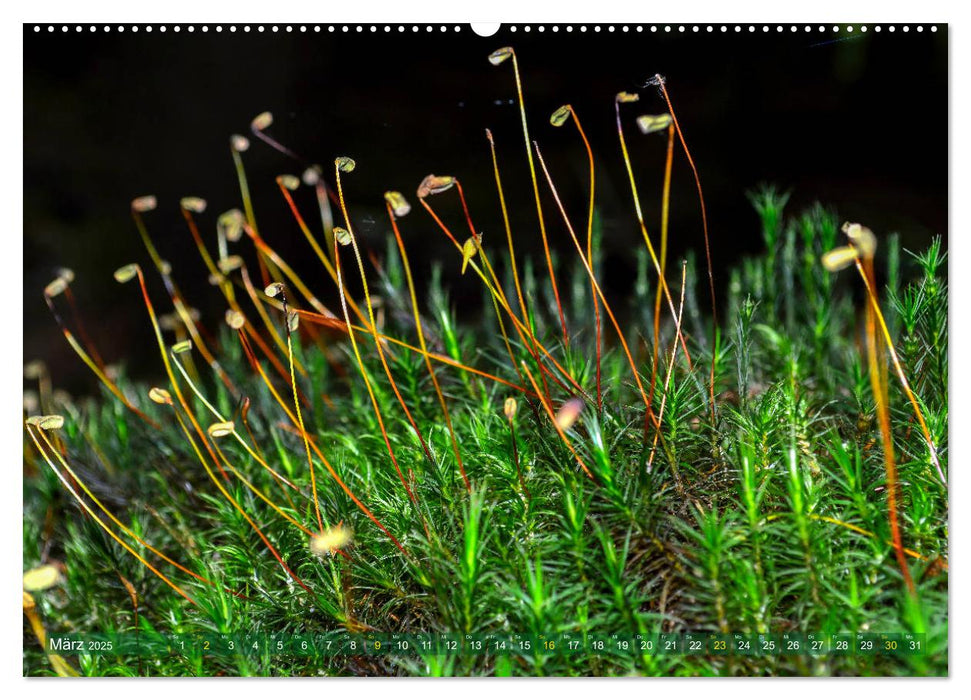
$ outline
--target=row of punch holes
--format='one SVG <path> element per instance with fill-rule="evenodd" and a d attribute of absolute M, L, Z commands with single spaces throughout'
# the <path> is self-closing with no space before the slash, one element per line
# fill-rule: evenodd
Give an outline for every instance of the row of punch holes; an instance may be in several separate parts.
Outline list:
<path fill-rule="evenodd" d="M 281 25 L 221 25 L 93 25 L 34 25 L 33 32 L 82 32 L 127 33 L 207 32 L 306 33 L 418 33 L 476 31 L 467 25 L 362 25 L 356 24 L 322 25 L 291 24 Z M 925 32 L 925 25 L 874 25 L 723 25 L 508 25 L 503 30 L 513 33 L 523 32 L 580 33 L 698 33 L 777 33 L 790 32 L 851 34 L 874 32 Z M 927 27 L 931 33 L 939 30 L 935 24 Z"/>

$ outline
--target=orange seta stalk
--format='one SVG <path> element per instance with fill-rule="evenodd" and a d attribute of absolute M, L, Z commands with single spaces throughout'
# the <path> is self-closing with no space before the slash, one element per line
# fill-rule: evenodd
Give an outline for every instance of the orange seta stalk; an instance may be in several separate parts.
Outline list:
<path fill-rule="evenodd" d="M 540 395 L 540 401 L 546 411 L 557 434 L 573 455 L 579 465 L 590 479 L 595 482 L 598 481 L 575 449 L 563 430 L 560 426 L 552 406 Z M 523 369 L 538 396 L 539 394 L 539 389 L 525 362 L 522 362 Z"/>
<path fill-rule="evenodd" d="M 595 209 L 595 170 L 594 159 L 591 147 L 581 123 L 572 105 L 564 105 L 554 112 L 550 120 L 551 124 L 558 127 L 565 123 L 566 119 L 571 117 L 583 142 L 587 154 L 589 169 L 589 186 L 586 252 L 587 259 L 593 267 L 593 253 L 592 246 L 594 213 Z M 602 413 L 603 408 L 602 385 L 602 328 L 598 296 L 595 288 L 591 282 L 591 292 L 595 318 L 596 382 L 596 392 L 598 413 Z"/>
<path fill-rule="evenodd" d="M 616 123 L 622 154 L 631 188 L 637 219 L 648 251 L 656 271 L 673 319 L 677 316 L 673 303 L 673 299 L 665 278 L 661 271 L 661 266 L 647 230 L 634 176 L 631 162 L 626 144 L 620 112 L 620 104 L 624 102 L 635 101 L 640 98 L 635 94 L 619 93 L 615 99 L 615 107 Z M 679 334 L 679 339 L 682 345 L 689 367 L 693 364 L 683 334 Z"/>
<path fill-rule="evenodd" d="M 666 270 L 666 262 L 667 252 L 671 178 L 673 162 L 674 128 L 673 123 L 668 127 L 668 137 L 662 198 L 660 256 L 660 274 L 664 277 Z M 653 403 L 659 357 L 660 316 L 662 295 L 662 289 L 659 285 L 656 291 L 653 319 L 653 359 L 649 398 Z"/>
<path fill-rule="evenodd" d="M 474 260 L 470 260 L 469 264 L 482 280 L 492 296 L 502 307 L 512 321 L 522 341 L 530 351 L 541 372 L 541 380 L 545 382 L 544 377 L 548 376 L 552 379 L 562 388 L 569 391 L 564 383 L 541 362 L 538 355 L 533 350 L 534 346 L 561 373 L 578 393 L 589 399 L 587 393 L 553 356 L 549 351 L 532 333 L 527 325 L 528 321 L 522 321 L 514 314 L 502 289 L 498 284 L 490 281 L 479 267 Z M 418 197 L 423 205 L 456 248 L 461 252 L 463 247 L 456 239 L 423 197 Z M 544 392 L 548 396 L 549 392 L 547 387 Z"/>
<path fill-rule="evenodd" d="M 590 191 L 589 198 L 586 249 L 587 259 L 591 267 L 593 267 L 593 254 L 592 245 L 595 204 L 595 170 L 594 159 L 591 147 L 577 114 L 571 109 L 571 115 L 584 144 L 588 159 L 589 167 Z M 603 408 L 602 383 L 602 326 L 599 301 L 597 296 L 596 289 L 591 281 L 591 289 L 595 313 L 596 353 L 596 388 L 598 412 L 602 414 Z"/>
<path fill-rule="evenodd" d="M 947 488 L 947 481 L 940 464 L 936 448 L 916 397 L 911 388 L 893 344 L 889 329 L 882 313 L 875 292 L 864 268 L 857 259 L 856 265 L 866 288 L 868 299 L 879 325 L 896 374 L 907 397 L 913 408 L 916 417 L 923 433 L 933 465 L 942 484 Z"/>
<path fill-rule="evenodd" d="M 657 84 L 661 91 L 666 103 L 679 139 L 693 174 L 697 189 L 701 211 L 709 285 L 712 308 L 712 360 L 710 374 L 710 391 L 711 411 L 713 423 L 716 415 L 715 392 L 715 375 L 716 355 L 714 345 L 718 329 L 715 288 L 709 236 L 707 213 L 699 174 L 686 142 L 668 93 L 665 80 L 661 75 L 656 75 L 652 82 Z"/>
<path fill-rule="evenodd" d="M 450 438 L 452 449 L 468 492 L 471 493 L 471 486 L 465 470 L 446 401 L 442 391 L 428 353 L 420 316 L 411 269 L 404 243 L 400 233 L 395 213 L 390 200 L 385 203 L 401 258 L 411 299 L 416 330 L 425 363 L 443 413 Z"/>
<path fill-rule="evenodd" d="M 377 335 L 377 326 L 363 262 L 355 235 L 353 231 L 347 208 L 344 200 L 340 175 L 341 170 L 338 165 L 335 169 L 337 173 L 337 184 L 339 203 L 349 237 L 349 242 L 352 248 L 362 283 L 363 291 L 373 336 L 380 361 L 399 404 L 416 435 L 423 450 L 430 463 L 434 464 L 435 460 L 419 428 L 398 387 L 386 358 L 383 344 Z M 364 369 L 362 364 L 361 371 L 364 376 Z"/>
<path fill-rule="evenodd" d="M 538 145 L 534 143 L 540 164 L 568 231 L 586 271 L 617 333 L 631 369 L 640 394 L 645 405 L 647 411 L 653 418 L 653 413 L 643 386 L 634 360 L 632 356 L 622 330 L 610 306 L 605 297 L 589 262 L 585 256 L 554 185 Z"/>
<path fill-rule="evenodd" d="M 393 465 L 405 490 L 413 504 L 417 504 L 417 500 L 401 469 L 387 433 L 380 407 L 368 376 L 349 316 L 347 298 L 344 287 L 339 249 L 341 243 L 335 233 L 335 242 L 334 259 L 341 302 L 341 306 L 344 316 L 349 338 L 356 361 L 370 399 L 380 430 Z M 340 159 L 335 167 L 337 178 L 338 197 L 342 200 L 343 196 L 340 178 Z M 348 231 L 349 236 L 353 235 Z"/>
<path fill-rule="evenodd" d="M 565 348 L 569 346 L 569 335 L 557 285 L 547 238 L 538 182 L 532 152 L 525 109 L 522 85 L 516 53 L 511 47 L 505 47 L 493 53 L 490 57 L 490 61 L 497 65 L 506 59 L 511 57 L 515 79 L 524 141 L 533 189 L 542 242 L 544 249 L 550 281 L 560 321 Z"/>
<path fill-rule="evenodd" d="M 58 479 L 78 503 L 105 532 L 148 569 L 177 593 L 193 605 L 198 605 L 194 599 L 188 595 L 185 591 L 163 574 L 116 534 L 94 511 L 88 503 L 77 493 L 72 484 L 55 466 L 28 425 L 27 429 L 28 433 L 35 445 Z M 58 450 L 51 450 L 56 454 Z"/>
<path fill-rule="evenodd" d="M 318 446 L 315 441 L 306 436 L 311 448 L 337 484 L 355 504 L 392 542 L 403 554 L 408 555 L 408 553 L 400 543 L 360 500 L 339 476 Z M 258 373 L 266 387 L 285 413 L 293 425 L 297 426 L 298 422 L 296 417 L 267 376 L 248 343 L 246 336 L 240 328 L 237 334 L 245 354 L 252 368 Z"/>

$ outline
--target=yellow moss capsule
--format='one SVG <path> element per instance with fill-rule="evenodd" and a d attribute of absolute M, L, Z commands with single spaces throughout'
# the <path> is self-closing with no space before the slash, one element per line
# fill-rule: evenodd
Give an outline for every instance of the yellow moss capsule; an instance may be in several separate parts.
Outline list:
<path fill-rule="evenodd" d="M 507 419 L 511 421 L 513 420 L 517 412 L 518 408 L 518 403 L 514 397 L 510 397 L 505 400 L 504 405 L 504 413 Z"/>
<path fill-rule="evenodd" d="M 273 116 L 271 112 L 265 111 L 256 116 L 251 123 L 251 129 L 254 131 L 262 131 L 272 125 L 273 121 Z"/>
<path fill-rule="evenodd" d="M 340 227 L 333 227 L 333 234 L 335 239 L 340 245 L 345 246 L 350 245 L 352 238 L 351 233 L 347 229 Z"/>
<path fill-rule="evenodd" d="M 876 238 L 870 229 L 857 223 L 850 223 L 848 222 L 843 225 L 842 230 L 852 244 L 860 253 L 865 258 L 869 259 L 874 257 L 877 245 Z"/>
<path fill-rule="evenodd" d="M 155 195 L 146 195 L 134 199 L 131 203 L 131 207 L 133 211 L 141 213 L 147 212 L 153 210 L 157 207 L 157 201 Z"/>
<path fill-rule="evenodd" d="M 562 126 L 572 114 L 572 107 L 569 105 L 565 105 L 558 108 L 550 117 L 550 122 L 553 126 L 558 127 Z"/>
<path fill-rule="evenodd" d="M 470 237 L 464 242 L 462 252 L 463 256 L 461 274 L 464 274 L 468 265 L 472 258 L 474 258 L 478 250 L 478 243 L 475 237 Z"/>
<path fill-rule="evenodd" d="M 157 387 L 152 387 L 149 391 L 148 395 L 150 400 L 151 400 L 155 403 L 163 405 L 172 404 L 172 399 L 170 393 L 165 389 Z"/>
<path fill-rule="evenodd" d="M 49 283 L 44 289 L 44 295 L 49 298 L 55 297 L 63 293 L 67 289 L 68 284 L 62 277 L 58 277 Z"/>
<path fill-rule="evenodd" d="M 213 438 L 222 438 L 235 432 L 235 424 L 231 421 L 227 421 L 223 422 L 218 422 L 209 426 L 207 430 L 208 435 Z"/>
<path fill-rule="evenodd" d="M 305 185 L 310 186 L 316 186 L 321 180 L 322 171 L 320 165 L 313 165 L 304 170 L 302 175 L 302 179 Z"/>
<path fill-rule="evenodd" d="M 646 135 L 667 129 L 672 123 L 672 116 L 668 113 L 657 115 L 645 115 L 639 116 L 636 120 L 637 125 L 642 133 Z"/>
<path fill-rule="evenodd" d="M 129 264 L 117 269 L 114 273 L 115 280 L 120 283 L 126 283 L 136 276 L 139 269 L 138 264 Z"/>
<path fill-rule="evenodd" d="M 278 282 L 274 282 L 265 287 L 264 292 L 266 296 L 271 297 L 275 297 L 279 295 L 285 291 L 285 287 L 283 283 Z"/>
<path fill-rule="evenodd" d="M 454 186 L 455 182 L 455 178 L 451 176 L 439 176 L 431 174 L 423 179 L 417 191 L 418 198 L 424 198 L 430 195 L 438 194 L 447 190 Z"/>
<path fill-rule="evenodd" d="M 38 428 L 45 431 L 53 430 L 57 430 L 63 427 L 64 421 L 64 416 L 53 414 L 49 415 L 32 416 L 26 419 L 27 424 Z"/>
<path fill-rule="evenodd" d="M 216 224 L 228 241 L 235 242 L 242 237 L 244 217 L 241 211 L 237 209 L 233 209 L 221 214 Z"/>
<path fill-rule="evenodd" d="M 239 311 L 232 309 L 228 309 L 225 314 L 225 321 L 233 330 L 238 330 L 245 325 L 245 317 Z"/>
<path fill-rule="evenodd" d="M 58 584 L 61 580 L 61 575 L 59 570 L 55 566 L 47 564 L 29 570 L 23 574 L 23 587 L 24 591 L 36 592 L 46 590 Z"/>
<path fill-rule="evenodd" d="M 290 191 L 293 191 L 299 188 L 300 184 L 300 179 L 292 174 L 284 174 L 277 177 L 276 180 L 281 186 Z"/>
<path fill-rule="evenodd" d="M 72 283 L 75 278 L 75 274 L 70 268 L 62 267 L 56 270 L 57 277 L 62 279 L 68 284 Z"/>
<path fill-rule="evenodd" d="M 488 56 L 488 60 L 492 65 L 497 66 L 505 61 L 514 54 L 514 50 L 510 47 L 506 46 L 496 50 Z"/>
<path fill-rule="evenodd" d="M 411 210 L 411 206 L 400 192 L 394 191 L 387 191 L 384 195 L 386 201 L 392 209 L 394 216 L 400 218 L 408 214 Z"/>
<path fill-rule="evenodd" d="M 827 252 L 822 256 L 821 261 L 824 268 L 831 272 L 835 272 L 849 267 L 858 258 L 859 254 L 855 248 L 848 246 L 843 246 Z"/>
<path fill-rule="evenodd" d="M 207 206 L 207 202 L 203 198 L 189 196 L 191 197 L 185 197 L 180 200 L 180 207 L 185 210 L 195 213 L 203 213 Z"/>
<path fill-rule="evenodd" d="M 231 136 L 230 142 L 233 149 L 238 152 L 244 152 L 249 149 L 250 143 L 246 137 L 237 134 Z"/>
<path fill-rule="evenodd" d="M 26 364 L 23 369 L 23 375 L 25 379 L 32 380 L 37 380 L 47 374 L 47 368 L 45 364 L 42 360 L 33 360 Z"/>
<path fill-rule="evenodd" d="M 555 421 L 560 430 L 565 431 L 572 427 L 578 418 L 584 406 L 582 400 L 575 398 L 571 398 L 562 404 L 556 415 Z"/>
<path fill-rule="evenodd" d="M 318 556 L 331 555 L 351 544 L 353 540 L 353 536 L 351 530 L 342 524 L 339 524 L 311 537 L 310 544 L 311 551 Z"/>
<path fill-rule="evenodd" d="M 231 255 L 218 261 L 217 266 L 222 274 L 227 275 L 233 271 L 240 268 L 243 263 L 242 257 L 238 255 Z"/>

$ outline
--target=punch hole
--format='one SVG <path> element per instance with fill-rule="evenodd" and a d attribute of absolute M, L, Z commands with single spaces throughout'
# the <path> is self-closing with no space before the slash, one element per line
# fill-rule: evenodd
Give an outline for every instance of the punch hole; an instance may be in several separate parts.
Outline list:
<path fill-rule="evenodd" d="M 471 26 L 473 32 L 477 35 L 483 37 L 490 37 L 497 33 L 501 27 L 501 23 L 472 23 Z"/>

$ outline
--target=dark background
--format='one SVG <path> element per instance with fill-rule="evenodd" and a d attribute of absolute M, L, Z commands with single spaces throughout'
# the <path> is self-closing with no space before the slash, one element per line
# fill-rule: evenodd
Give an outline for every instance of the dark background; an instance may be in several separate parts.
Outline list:
<path fill-rule="evenodd" d="M 458 277 L 458 258 L 413 195 L 428 172 L 459 176 L 486 246 L 505 245 L 485 129 L 495 135 L 518 251 L 541 250 L 515 95 L 511 61 L 493 68 L 485 57 L 498 46 L 513 45 L 519 58 L 532 137 L 538 140 L 578 231 L 585 227 L 587 160 L 572 123 L 556 130 L 547 123 L 552 110 L 569 101 L 579 114 L 597 157 L 598 198 L 603 220 L 607 293 L 625 294 L 633 281 L 632 249 L 641 243 L 614 126 L 613 96 L 620 90 L 641 92 L 641 102 L 624 106 L 625 130 L 650 232 L 657 236 L 665 138 L 641 136 L 633 122 L 636 115 L 666 111 L 655 88 L 639 88 L 652 74 L 663 73 L 705 188 L 717 280 L 725 283 L 727 266 L 762 247 L 757 218 L 744 194 L 763 181 L 791 190 L 790 213 L 819 199 L 847 219 L 867 223 L 879 236 L 898 230 L 906 247 L 921 247 L 933 234 L 948 234 L 948 62 L 946 29 L 875 34 L 789 31 L 695 34 L 589 31 L 512 33 L 505 27 L 492 38 L 477 37 L 471 30 L 385 32 L 292 32 L 214 32 L 130 32 L 36 32 L 24 25 L 24 357 L 46 359 L 58 386 L 89 393 L 96 384 L 62 338 L 40 295 L 58 265 L 76 271 L 75 291 L 91 332 L 107 362 L 126 359 L 134 372 L 150 377 L 161 373 L 147 320 L 134 289 L 114 283 L 112 270 L 132 261 L 151 266 L 129 215 L 130 199 L 155 193 L 160 208 L 146 216 L 151 233 L 188 300 L 215 326 L 223 314 L 177 207 L 180 196 L 207 198 L 210 209 L 197 219 L 211 249 L 215 249 L 215 217 L 241 204 L 228 145 L 230 133 L 248 134 L 250 119 L 267 109 L 276 117 L 268 133 L 329 172 L 335 155 L 350 155 L 359 166 L 344 182 L 356 230 L 363 242 L 382 255 L 388 230 L 381 193 L 401 189 L 416 208 L 401 224 L 420 280 L 432 259 L 444 259 L 456 301 L 472 309 L 482 298 L 476 279 Z M 316 265 L 273 180 L 278 173 L 300 173 L 303 166 L 254 139 L 244 156 L 261 232 L 329 302 L 333 285 Z M 672 256 L 692 247 L 704 260 L 700 217 L 691 173 L 679 151 L 675 166 L 671 222 Z M 571 244 L 544 185 L 548 236 L 561 251 Z M 432 201 L 459 236 L 466 236 L 456 198 L 449 193 Z M 309 222 L 319 229 L 312 192 L 302 187 L 296 198 Z M 170 310 L 152 273 L 154 300 L 162 312 Z"/>

